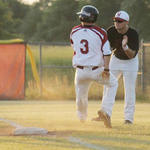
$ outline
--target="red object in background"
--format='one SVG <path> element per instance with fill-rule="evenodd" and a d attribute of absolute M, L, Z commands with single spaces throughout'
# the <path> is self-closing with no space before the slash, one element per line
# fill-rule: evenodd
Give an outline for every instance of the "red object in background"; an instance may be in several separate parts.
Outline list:
<path fill-rule="evenodd" d="M 23 42 L 22 44 L 0 44 L 0 99 L 24 99 L 25 93 L 25 60 L 26 46 Z"/>

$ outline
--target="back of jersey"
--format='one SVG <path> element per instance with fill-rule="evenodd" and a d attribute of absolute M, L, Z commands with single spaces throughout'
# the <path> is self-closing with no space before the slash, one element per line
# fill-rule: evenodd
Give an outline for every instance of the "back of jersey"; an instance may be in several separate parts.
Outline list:
<path fill-rule="evenodd" d="M 101 29 L 95 26 L 86 27 L 79 25 L 81 26 L 77 26 L 72 29 L 71 36 L 72 46 L 74 50 L 73 62 L 73 66 L 79 66 L 77 65 L 84 66 L 103 66 L 104 63 L 103 58 L 103 47 L 106 41 L 106 33 Z M 109 45 L 108 48 L 109 49 L 110 49 Z M 110 51 L 109 53 L 111 53 Z"/>

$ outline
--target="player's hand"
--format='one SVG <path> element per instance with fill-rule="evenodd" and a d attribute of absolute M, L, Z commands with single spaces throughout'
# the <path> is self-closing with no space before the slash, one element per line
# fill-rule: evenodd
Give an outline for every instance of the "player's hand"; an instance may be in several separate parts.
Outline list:
<path fill-rule="evenodd" d="M 128 38 L 125 34 L 123 37 L 122 44 L 122 48 L 125 50 L 127 46 L 128 40 Z"/>
<path fill-rule="evenodd" d="M 124 34 L 122 42 L 122 46 L 126 46 L 128 42 L 128 38 L 126 34 L 125 36 Z"/>
<path fill-rule="evenodd" d="M 108 80 L 110 75 L 109 71 L 105 71 L 105 69 L 102 73 L 102 76 L 103 80 Z"/>

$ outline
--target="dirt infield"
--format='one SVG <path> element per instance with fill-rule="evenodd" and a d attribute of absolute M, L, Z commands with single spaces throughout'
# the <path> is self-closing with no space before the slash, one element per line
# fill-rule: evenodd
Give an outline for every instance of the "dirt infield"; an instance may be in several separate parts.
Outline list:
<path fill-rule="evenodd" d="M 13 135 L 13 133 L 15 129 L 15 128 L 5 123 L 1 122 L 0 123 L 0 136 L 8 136 Z"/>

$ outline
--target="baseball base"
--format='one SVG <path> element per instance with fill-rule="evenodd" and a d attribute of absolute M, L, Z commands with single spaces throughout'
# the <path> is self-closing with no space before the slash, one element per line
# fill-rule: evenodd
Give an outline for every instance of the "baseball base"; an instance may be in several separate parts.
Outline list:
<path fill-rule="evenodd" d="M 20 128 L 16 128 L 14 131 L 13 135 L 45 135 L 49 132 L 47 130 L 43 128 L 31 127 L 18 127 Z"/>
<path fill-rule="evenodd" d="M 45 135 L 49 132 L 47 130 L 43 128 L 33 127 L 25 127 L 18 124 L 10 120 L 5 119 L 1 118 L 0 117 L 0 121 L 2 121 L 10 125 L 16 129 L 14 130 L 13 135 Z"/>

